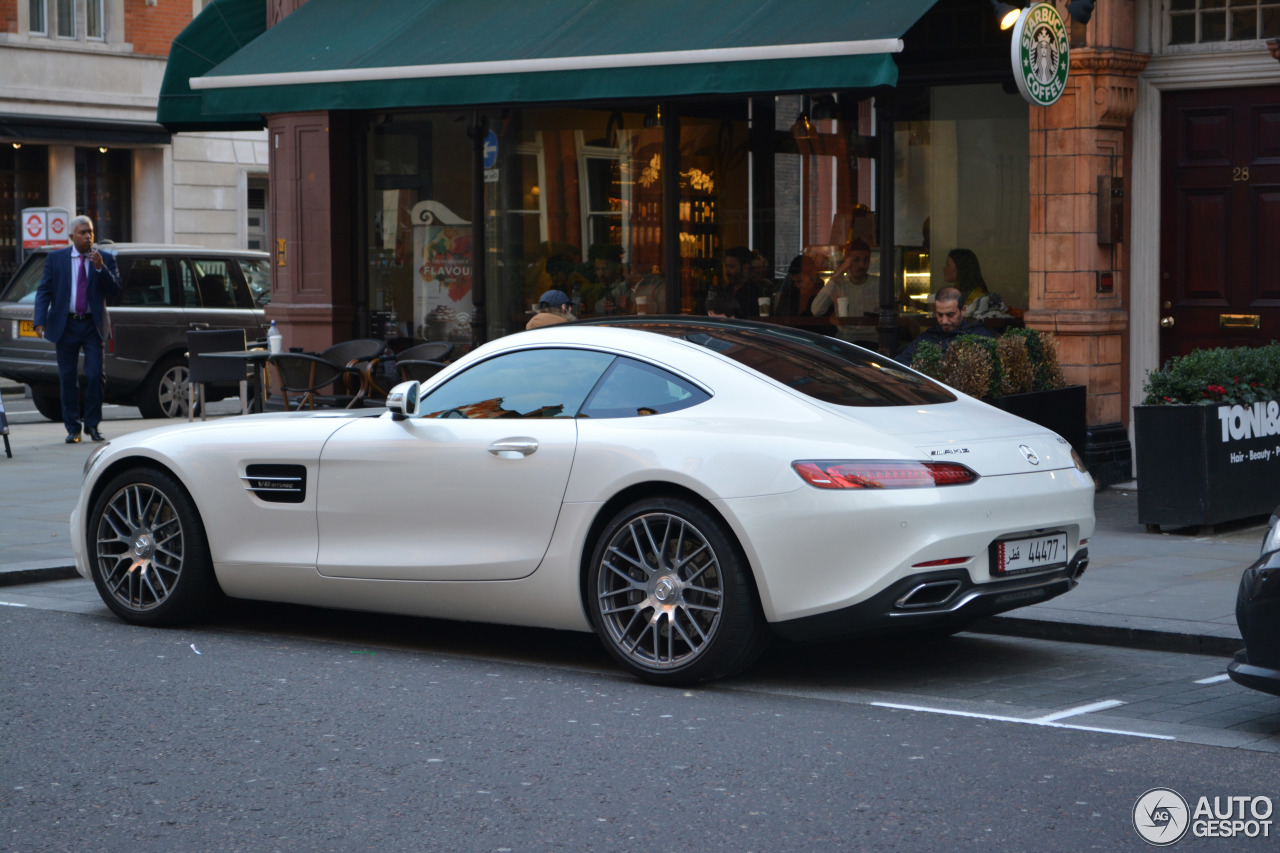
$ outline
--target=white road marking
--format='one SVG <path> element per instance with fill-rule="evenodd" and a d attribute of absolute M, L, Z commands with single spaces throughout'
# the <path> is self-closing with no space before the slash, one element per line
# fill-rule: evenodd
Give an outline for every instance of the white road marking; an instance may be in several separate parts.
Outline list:
<path fill-rule="evenodd" d="M 879 707 L 982 719 L 997 721 L 1066 729 L 1166 740 L 1177 740 L 1172 736 L 1133 731 L 1076 725 L 1051 721 L 1040 718 L 1019 718 L 939 708 L 880 702 L 872 702 L 871 705 Z"/>
<path fill-rule="evenodd" d="M 1053 713 L 1037 719 L 1041 722 L 1049 722 L 1074 716 L 1096 712 L 1126 704 L 1125 702 L 1118 700 L 1106 700 Z"/>
<path fill-rule="evenodd" d="M 1225 673 L 1219 675 L 1197 680 L 1193 683 L 1200 684 L 1212 684 L 1222 682 L 1228 680 L 1230 676 Z"/>
<path fill-rule="evenodd" d="M 0 606 L 23 607 L 27 607 L 27 605 L 18 603 L 0 601 Z"/>

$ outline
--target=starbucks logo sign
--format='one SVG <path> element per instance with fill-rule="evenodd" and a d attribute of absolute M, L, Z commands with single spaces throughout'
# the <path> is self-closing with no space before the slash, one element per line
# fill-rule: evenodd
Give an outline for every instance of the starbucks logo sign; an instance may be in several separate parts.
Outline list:
<path fill-rule="evenodd" d="M 1039 3 L 1024 10 L 1014 27 L 1011 54 L 1015 80 L 1023 98 L 1033 105 L 1048 106 L 1057 101 L 1065 89 L 1069 70 L 1069 41 L 1067 29 L 1055 6 L 1049 3 Z"/>

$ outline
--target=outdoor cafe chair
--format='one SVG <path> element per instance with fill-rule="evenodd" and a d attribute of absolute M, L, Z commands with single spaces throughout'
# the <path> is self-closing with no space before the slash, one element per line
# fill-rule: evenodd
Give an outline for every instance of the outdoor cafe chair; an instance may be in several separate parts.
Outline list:
<path fill-rule="evenodd" d="M 346 374 L 346 369 L 318 356 L 304 353 L 276 353 L 268 357 L 268 365 L 275 373 L 278 378 L 286 410 L 315 409 L 318 397 L 322 405 L 328 403 L 338 407 L 352 408 L 360 405 L 361 395 L 338 394 L 322 395 L 322 390 L 333 386 L 336 392 Z M 298 395 L 296 405 L 290 404 L 290 394 Z"/>
<path fill-rule="evenodd" d="M 194 419 L 198 397 L 201 419 L 206 420 L 205 383 L 240 383 L 241 414 L 247 410 L 247 362 L 206 357 L 205 353 L 243 351 L 247 348 L 244 329 L 214 329 L 210 330 L 192 330 L 187 332 L 188 370 L 188 422 Z"/>
<path fill-rule="evenodd" d="M 341 384 L 346 393 L 354 395 L 361 400 L 370 394 L 372 389 L 372 373 L 385 349 L 385 341 L 373 338 L 351 340 L 335 344 L 321 351 L 318 356 L 340 368 L 343 373 Z"/>

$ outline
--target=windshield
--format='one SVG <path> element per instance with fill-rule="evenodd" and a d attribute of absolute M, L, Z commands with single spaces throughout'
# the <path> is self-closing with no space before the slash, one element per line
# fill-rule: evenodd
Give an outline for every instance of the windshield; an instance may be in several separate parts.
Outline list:
<path fill-rule="evenodd" d="M 817 400 L 836 405 L 865 407 L 923 405 L 951 402 L 957 399 L 947 388 L 884 357 L 837 339 L 790 328 L 759 323 L 719 322 L 693 318 L 649 320 L 627 319 L 599 324 L 628 326 L 686 340 L 711 349 Z"/>

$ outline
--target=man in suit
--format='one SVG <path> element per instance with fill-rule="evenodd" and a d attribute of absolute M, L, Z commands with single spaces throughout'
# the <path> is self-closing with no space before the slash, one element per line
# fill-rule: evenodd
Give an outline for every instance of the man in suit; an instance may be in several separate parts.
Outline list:
<path fill-rule="evenodd" d="M 78 216 L 70 221 L 72 247 L 49 252 L 36 295 L 33 326 L 36 333 L 55 344 L 60 383 L 61 406 L 68 444 L 79 443 L 82 425 L 78 391 L 78 359 L 83 348 L 87 386 L 84 403 L 83 430 L 94 441 L 104 441 L 98 427 L 102 415 L 104 342 L 108 334 L 105 299 L 120 292 L 120 279 L 114 256 L 102 254 L 94 245 L 94 226 L 88 216 Z"/>

